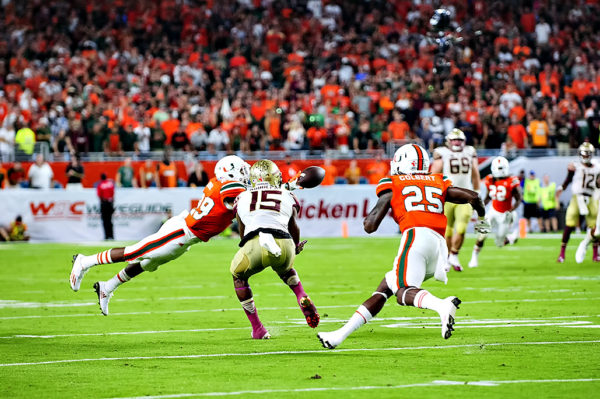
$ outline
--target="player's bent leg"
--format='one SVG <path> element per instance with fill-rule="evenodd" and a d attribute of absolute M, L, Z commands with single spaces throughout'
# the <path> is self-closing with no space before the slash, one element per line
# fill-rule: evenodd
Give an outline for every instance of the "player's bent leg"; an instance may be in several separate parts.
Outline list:
<path fill-rule="evenodd" d="M 234 276 L 233 278 L 235 291 L 237 296 L 252 327 L 251 337 L 254 339 L 267 339 L 271 338 L 269 333 L 260 320 L 254 303 L 252 291 L 247 280 Z"/>
<path fill-rule="evenodd" d="M 333 349 L 339 345 L 352 333 L 368 322 L 381 311 L 387 300 L 393 294 L 392 290 L 388 287 L 387 279 L 385 277 L 370 298 L 365 301 L 355 312 L 344 326 L 337 330 L 330 332 L 320 332 L 317 335 L 324 348 Z"/>
<path fill-rule="evenodd" d="M 267 330 L 259 319 L 257 310 L 254 302 L 253 295 L 248 282 L 249 278 L 263 269 L 262 260 L 262 250 L 256 238 L 247 242 L 243 247 L 239 249 L 231 263 L 230 271 L 233 277 L 234 286 L 237 297 L 252 327 L 252 333 L 251 335 L 253 339 L 268 339 L 271 337 Z"/>
<path fill-rule="evenodd" d="M 404 287 L 397 291 L 396 295 L 398 304 L 405 306 L 413 306 L 418 308 L 435 310 L 440 315 L 441 323 L 441 334 L 444 339 L 450 338 L 454 329 L 456 311 L 459 307 L 461 300 L 454 296 L 448 297 L 443 300 L 435 296 L 426 290 L 412 286 Z"/>
<path fill-rule="evenodd" d="M 121 247 L 122 248 L 115 248 L 103 251 L 99 253 L 87 256 L 82 254 L 73 255 L 72 266 L 70 277 L 70 284 L 73 291 L 78 291 L 84 276 L 90 268 L 98 265 L 116 263 L 123 261 L 123 252 L 125 248 Z"/>
<path fill-rule="evenodd" d="M 296 271 L 292 268 L 279 277 L 283 280 L 285 284 L 289 286 L 296 296 L 298 304 L 305 318 L 308 325 L 312 328 L 316 328 L 318 325 L 320 320 L 320 316 L 314 303 L 306 293 Z"/>
<path fill-rule="evenodd" d="M 479 265 L 478 260 L 478 256 L 483 246 L 484 246 L 485 240 L 487 238 L 487 234 L 485 234 L 479 233 L 477 239 L 477 240 L 474 246 L 471 258 L 468 264 L 468 267 L 472 268 L 480 266 Z"/>

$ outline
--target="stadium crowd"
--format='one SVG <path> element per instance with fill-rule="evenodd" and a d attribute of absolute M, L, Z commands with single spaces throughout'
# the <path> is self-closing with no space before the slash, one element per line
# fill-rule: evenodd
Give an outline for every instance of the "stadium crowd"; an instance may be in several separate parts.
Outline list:
<path fill-rule="evenodd" d="M 343 153 L 383 148 L 391 140 L 420 142 L 430 149 L 443 143 L 444 134 L 456 126 L 466 132 L 468 143 L 480 148 L 574 148 L 586 137 L 597 146 L 600 122 L 599 95 L 600 78 L 598 1 L 593 0 L 566 2 L 555 0 L 486 2 L 393 0 L 355 1 L 299 0 L 282 1 L 256 0 L 186 1 L 164 0 L 111 1 L 5 0 L 0 5 L 0 160 L 12 160 L 15 154 L 32 159 L 36 142 L 46 142 L 57 160 L 74 153 L 102 152 L 111 155 L 165 150 L 200 152 L 217 155 L 217 151 L 312 150 L 335 149 Z M 451 63 L 447 78 L 434 73 L 435 46 L 427 34 L 429 20 L 435 5 L 449 8 L 462 28 L 462 42 L 446 52 Z"/>

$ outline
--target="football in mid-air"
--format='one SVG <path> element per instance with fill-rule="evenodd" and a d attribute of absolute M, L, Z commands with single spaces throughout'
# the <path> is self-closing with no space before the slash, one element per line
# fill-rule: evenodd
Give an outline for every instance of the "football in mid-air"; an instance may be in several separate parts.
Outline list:
<path fill-rule="evenodd" d="M 297 185 L 302 188 L 313 188 L 319 185 L 323 180 L 325 175 L 325 171 L 323 168 L 316 166 L 310 166 L 305 169 L 301 172 L 299 177 L 297 180 Z"/>

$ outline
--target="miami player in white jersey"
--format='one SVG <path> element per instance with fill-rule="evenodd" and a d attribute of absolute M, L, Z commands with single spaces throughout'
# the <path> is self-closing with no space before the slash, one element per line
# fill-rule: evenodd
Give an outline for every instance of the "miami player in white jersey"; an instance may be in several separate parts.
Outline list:
<path fill-rule="evenodd" d="M 491 165 L 491 175 L 486 176 L 483 182 L 487 189 L 487 193 L 483 203 L 486 205 L 491 201 L 492 205 L 490 209 L 486 214 L 486 218 L 490 222 L 491 228 L 495 230 L 495 243 L 499 247 L 509 244 L 514 244 L 518 238 L 515 232 L 510 233 L 511 228 L 515 219 L 516 209 L 520 204 L 522 196 L 520 189 L 520 182 L 517 176 L 510 176 L 509 169 L 509 161 L 505 158 L 500 156 L 493 159 Z M 479 265 L 478 260 L 478 256 L 488 235 L 479 233 L 477 238 L 468 267 L 476 267 Z"/>
<path fill-rule="evenodd" d="M 585 142 L 578 148 L 580 161 L 569 164 L 567 177 L 562 185 L 557 189 L 557 195 L 560 195 L 572 180 L 572 196 L 566 214 L 566 225 L 564 230 L 561 251 L 557 260 L 560 264 L 564 261 L 565 249 L 572 231 L 579 221 L 579 216 L 585 216 L 587 228 L 586 236 L 583 241 L 579 244 L 575 257 L 576 263 L 581 263 L 584 261 L 589 244 L 592 243 L 593 249 L 593 262 L 600 262 L 600 255 L 598 252 L 598 244 L 600 240 L 600 232 L 596 231 L 596 226 L 598 226 L 598 209 L 599 205 L 598 200 L 594 198 L 595 191 L 599 188 L 598 181 L 600 177 L 600 163 L 592 158 L 595 150 L 591 143 Z"/>
<path fill-rule="evenodd" d="M 453 129 L 446 137 L 446 147 L 439 147 L 434 150 L 433 155 L 434 160 L 431 169 L 431 173 L 441 173 L 453 182 L 453 186 L 478 191 L 480 187 L 480 177 L 476 150 L 471 146 L 466 145 L 466 136 L 460 129 Z M 473 211 L 471 204 L 458 204 L 446 202 L 444 209 L 448 222 L 445 236 L 449 251 L 448 264 L 457 271 L 463 271 L 458 255 L 463 243 L 467 227 Z"/>
<path fill-rule="evenodd" d="M 301 282 L 293 266 L 295 256 L 302 251 L 306 241 L 300 241 L 300 232 L 296 222 L 296 216 L 299 209 L 299 204 L 295 196 L 289 191 L 281 187 L 282 178 L 281 173 L 275 164 L 268 160 L 259 160 L 250 168 L 250 181 L 251 187 L 237 198 L 235 208 L 239 224 L 241 237 L 240 248 L 232 261 L 230 270 L 233 277 L 236 294 L 252 326 L 252 339 L 269 339 L 270 334 L 259 319 L 248 280 L 253 275 L 270 266 L 292 290 L 309 326 L 313 328 L 317 327 L 320 317 L 314 304 L 304 290 Z"/>

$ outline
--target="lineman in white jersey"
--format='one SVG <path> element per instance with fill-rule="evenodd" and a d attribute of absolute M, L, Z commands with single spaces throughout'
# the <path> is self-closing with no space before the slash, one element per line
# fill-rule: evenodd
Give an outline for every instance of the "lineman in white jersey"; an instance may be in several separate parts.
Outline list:
<path fill-rule="evenodd" d="M 241 237 L 240 248 L 232 261 L 230 270 L 233 277 L 236 294 L 252 326 L 252 339 L 269 339 L 270 335 L 259 319 L 248 280 L 253 275 L 260 272 L 270 266 L 292 290 L 309 326 L 313 328 L 317 327 L 320 318 L 316 308 L 306 293 L 293 266 L 295 255 L 301 252 L 306 241 L 300 242 L 300 232 L 296 222 L 296 216 L 299 209 L 299 204 L 296 198 L 291 192 L 281 188 L 281 173 L 275 164 L 268 160 L 259 160 L 250 168 L 250 178 L 251 188 L 237 197 L 236 208 Z"/>
<path fill-rule="evenodd" d="M 430 173 L 442 173 L 453 182 L 453 186 L 478 191 L 480 187 L 480 178 L 477 155 L 474 147 L 466 145 L 466 136 L 460 129 L 453 129 L 446 137 L 446 147 L 437 147 L 433 153 L 434 160 Z M 473 211 L 471 204 L 456 204 L 446 201 L 444 211 L 447 218 L 446 240 L 449 251 L 448 262 L 448 268 L 452 267 L 457 271 L 463 271 L 458 255 L 463 243 L 467 227 Z"/>
<path fill-rule="evenodd" d="M 600 257 L 598 253 L 598 242 L 599 240 L 598 233 L 594 230 L 597 225 L 598 207 L 598 201 L 593 197 L 598 187 L 598 179 L 600 176 L 600 163 L 592 158 L 595 150 L 591 143 L 585 142 L 578 149 L 580 161 L 572 163 L 568 165 L 568 174 L 564 182 L 557 190 L 558 197 L 567 187 L 572 181 L 572 197 L 569 203 L 566 214 L 566 225 L 563 233 L 561 249 L 557 262 L 561 263 L 564 262 L 565 250 L 572 231 L 578 224 L 580 216 L 584 216 L 588 227 L 585 239 L 579 245 L 575 257 L 577 263 L 583 262 L 590 242 L 593 244 L 593 261 L 597 262 L 600 261 Z"/>

